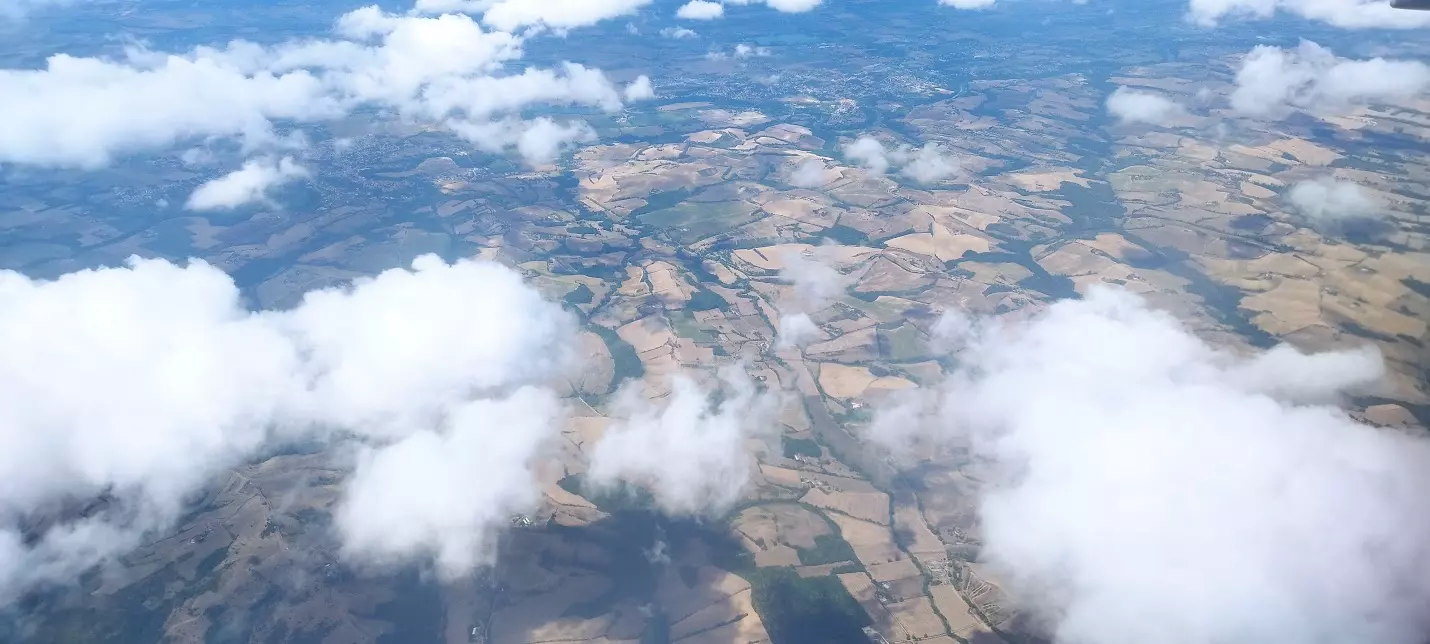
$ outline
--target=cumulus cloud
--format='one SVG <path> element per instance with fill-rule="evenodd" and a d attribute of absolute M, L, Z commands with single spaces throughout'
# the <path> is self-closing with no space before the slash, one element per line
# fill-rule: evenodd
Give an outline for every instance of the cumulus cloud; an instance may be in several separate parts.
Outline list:
<path fill-rule="evenodd" d="M 900 174 L 921 183 L 934 183 L 956 176 L 961 168 L 956 159 L 944 153 L 938 143 L 930 142 L 917 149 L 905 144 L 892 149 L 887 148 L 877 139 L 871 136 L 862 136 L 844 147 L 844 156 L 870 172 L 882 174 L 898 165 Z"/>
<path fill-rule="evenodd" d="M 1294 109 L 1317 111 L 1343 109 L 1354 105 L 1407 99 L 1423 94 L 1430 88 L 1430 67 L 1421 62 L 1382 59 L 1351 60 L 1338 57 L 1330 50 L 1310 41 L 1303 41 L 1298 48 L 1291 50 L 1268 46 L 1257 46 L 1244 57 L 1235 79 L 1235 87 L 1230 98 L 1232 108 L 1239 113 L 1255 117 L 1278 117 Z"/>
<path fill-rule="evenodd" d="M 434 17 L 388 14 L 370 6 L 342 15 L 334 29 L 338 38 L 289 41 L 269 46 L 240 41 L 171 54 L 131 46 L 120 58 L 81 58 L 61 54 L 50 57 L 43 69 L 0 69 L 0 93 L 12 98 L 0 104 L 0 162 L 72 167 L 100 167 L 119 155 L 169 147 L 181 142 L 210 138 L 234 138 L 251 150 L 281 141 L 279 129 L 341 117 L 361 108 L 379 108 L 407 120 L 440 124 L 450 122 L 483 123 L 518 117 L 526 108 L 542 105 L 586 105 L 614 113 L 623 107 L 622 92 L 601 71 L 568 62 L 555 69 L 528 68 L 517 74 L 503 74 L 506 65 L 521 58 L 525 37 L 483 28 L 468 15 L 448 14 Z M 491 8 L 491 12 L 516 2 L 508 0 Z M 87 109 L 93 105 L 106 105 L 104 110 Z"/>
<path fill-rule="evenodd" d="M 482 15 L 482 22 L 502 31 L 512 31 L 524 27 L 540 25 L 558 29 L 567 29 L 589 26 L 608 19 L 632 14 L 650 4 L 652 0 L 494 0 Z"/>
<path fill-rule="evenodd" d="M 825 336 L 823 332 L 806 313 L 797 313 L 795 314 L 781 316 L 776 334 L 776 348 L 802 347 Z"/>
<path fill-rule="evenodd" d="M 546 117 L 539 117 L 530 121 L 510 119 L 498 122 L 474 122 L 453 121 L 448 123 L 454 133 L 486 151 L 498 152 L 514 148 L 526 162 L 533 165 L 550 163 L 575 144 L 595 140 L 596 134 L 585 122 L 559 122 Z"/>
<path fill-rule="evenodd" d="M 309 292 L 294 309 L 250 312 L 229 276 L 200 261 L 181 266 L 158 260 L 133 260 L 125 267 L 81 271 L 48 282 L 0 271 L 0 384 L 0 557 L 0 599 L 38 583 L 63 581 L 161 531 L 181 513 L 185 500 L 216 473 L 278 443 L 295 439 L 346 437 L 372 446 L 347 496 L 340 534 L 356 555 L 378 555 L 383 561 L 435 559 L 448 570 L 480 560 L 485 542 L 479 535 L 489 519 L 532 498 L 524 457 L 552 430 L 543 424 L 556 407 L 547 394 L 524 390 L 564 373 L 574 353 L 575 321 L 503 266 L 470 260 L 449 264 L 427 255 L 412 264 L 344 287 Z M 395 484 L 400 475 L 431 483 L 481 483 L 477 498 L 440 505 L 413 500 L 413 489 Z M 64 512 L 66 504 L 102 497 L 108 500 L 94 513 Z M 43 530 L 22 534 L 27 516 L 48 517 Z M 452 495 L 450 490 L 425 490 L 426 495 Z M 453 460 L 435 464 L 433 453 Z"/>
<path fill-rule="evenodd" d="M 816 159 L 806 159 L 797 166 L 790 176 L 789 183 L 797 187 L 806 188 L 813 188 L 825 185 L 828 181 L 826 175 L 828 171 L 823 161 Z"/>
<path fill-rule="evenodd" d="M 724 4 L 735 5 L 746 5 L 763 3 L 778 11 L 788 13 L 801 13 L 810 11 L 822 4 L 822 0 L 724 0 Z"/>
<path fill-rule="evenodd" d="M 896 160 L 900 159 L 904 166 L 900 171 L 901 174 L 920 183 L 935 183 L 954 176 L 959 172 L 960 167 L 956 159 L 943 153 L 938 143 L 931 142 L 913 151 L 897 151 Z"/>
<path fill-rule="evenodd" d="M 769 56 L 769 47 L 757 47 L 752 44 L 739 43 L 728 53 L 716 51 L 705 53 L 705 59 L 712 60 L 745 59 L 751 59 L 751 57 L 762 57 Z"/>
<path fill-rule="evenodd" d="M 779 349 L 801 347 L 827 336 L 813 321 L 807 312 L 816 312 L 827 307 L 843 294 L 854 281 L 854 276 L 844 274 L 834 267 L 838 246 L 830 244 L 799 252 L 786 251 L 782 257 L 781 278 L 790 282 L 794 288 L 794 297 L 792 301 L 782 301 L 779 305 L 782 312 L 776 328 L 775 346 Z"/>
<path fill-rule="evenodd" d="M 833 266 L 837 245 L 814 247 L 807 253 L 786 252 L 782 258 L 783 264 L 779 274 L 781 278 L 792 283 L 794 288 L 798 307 L 810 311 L 817 311 L 826 307 L 846 291 L 854 281 L 854 276 L 842 273 Z"/>
<path fill-rule="evenodd" d="M 1328 177 L 1297 182 L 1287 193 L 1286 199 L 1299 213 L 1314 225 L 1332 225 L 1350 220 L 1376 217 L 1382 213 L 1382 209 L 1358 184 L 1348 181 L 1342 181 Z"/>
<path fill-rule="evenodd" d="M 713 2 L 706 0 L 691 0 L 677 9 L 677 17 L 682 19 L 697 20 L 710 20 L 724 17 L 724 5 L 718 2 Z"/>
<path fill-rule="evenodd" d="M 255 159 L 247 161 L 239 169 L 204 183 L 191 194 L 185 207 L 201 211 L 207 210 L 230 209 L 253 202 L 267 200 L 270 190 L 296 179 L 309 176 L 308 171 L 288 156 L 276 161 L 272 159 Z"/>
<path fill-rule="evenodd" d="M 626 102 L 636 102 L 653 99 L 657 96 L 656 95 L 652 83 L 648 76 L 642 75 L 625 87 L 623 92 Z"/>
<path fill-rule="evenodd" d="M 1384 373 L 1378 353 L 1372 350 L 1306 355 L 1288 347 L 1257 355 L 1237 355 L 1211 347 L 1172 318 L 1127 292 L 1098 288 L 1081 300 L 1059 301 L 1028 322 L 1005 325 L 979 321 L 961 326 L 958 366 L 925 409 L 901 419 L 922 438 L 962 444 L 985 467 L 979 509 L 984 556 L 1048 622 L 1058 642 L 1164 642 L 1169 644 L 1242 641 L 1415 643 L 1423 640 L 1430 593 L 1430 511 L 1423 491 L 1430 482 L 1430 447 L 1424 439 L 1362 425 L 1334 406 L 1337 396 L 1369 386 Z"/>
<path fill-rule="evenodd" d="M 1188 18 L 1204 26 L 1214 26 L 1226 18 L 1266 19 L 1283 12 L 1306 19 L 1323 22 L 1336 27 L 1354 29 L 1381 28 L 1404 29 L 1430 26 L 1430 15 L 1420 12 L 1394 9 L 1388 0 L 1190 0 Z"/>
<path fill-rule="evenodd" d="M 411 12 L 416 15 L 436 15 L 448 13 L 464 13 L 479 14 L 485 11 L 495 4 L 496 0 L 416 0 Z"/>
<path fill-rule="evenodd" d="M 1170 125 L 1186 113 L 1185 108 L 1179 103 L 1159 93 L 1131 89 L 1121 86 L 1111 94 L 1106 102 L 1107 111 L 1123 124 L 1140 123 L 1162 126 Z"/>
<path fill-rule="evenodd" d="M 706 54 L 706 58 L 710 60 L 723 60 L 732 58 L 739 59 L 744 59 L 754 57 L 767 57 L 771 55 L 771 50 L 767 47 L 750 45 L 745 43 L 741 43 L 736 45 L 730 53 L 726 53 L 722 51 L 711 51 Z"/>
<path fill-rule="evenodd" d="M 891 164 L 889 157 L 889 152 L 879 140 L 869 136 L 862 136 L 843 148 L 844 156 L 865 169 L 878 174 L 887 172 Z"/>
<path fill-rule="evenodd" d="M 746 440 L 770 430 L 777 405 L 775 395 L 759 390 L 740 364 L 722 368 L 712 389 L 708 391 L 689 376 L 678 374 L 673 379 L 672 390 L 664 399 L 648 400 L 642 383 L 636 382 L 618 392 L 612 416 L 617 419 L 593 450 L 587 481 L 601 488 L 628 482 L 649 491 L 661 509 L 672 514 L 699 514 L 723 511 L 738 501 L 753 472 L 754 462 L 746 447 Z"/>
<path fill-rule="evenodd" d="M 469 572 L 476 566 L 488 563 L 494 553 L 495 535 L 511 515 L 528 511 L 540 501 L 539 485 L 533 480 L 533 460 L 558 432 L 561 402 L 549 391 L 525 386 L 506 398 L 478 400 L 455 407 L 442 430 L 422 429 L 389 446 L 369 451 L 362 458 L 349 484 L 346 498 L 334 517 L 345 539 L 344 547 L 350 558 L 382 564 L 400 564 L 409 561 L 415 553 L 431 553 L 439 573 L 450 578 Z"/>
<path fill-rule="evenodd" d="M 532 163 L 543 163 L 552 161 L 564 150 L 576 143 L 594 141 L 596 136 L 593 130 L 583 122 L 562 124 L 542 116 L 522 128 L 514 146 L 523 158 Z"/>
<path fill-rule="evenodd" d="M 781 12 L 792 13 L 798 13 L 807 12 L 819 6 L 823 0 L 765 0 L 769 6 Z"/>
<path fill-rule="evenodd" d="M 996 0 L 938 0 L 938 4 L 942 6 L 950 6 L 959 9 L 982 9 L 991 7 L 995 5 Z"/>
<path fill-rule="evenodd" d="M 698 33 L 688 28 L 680 27 L 673 28 L 665 28 L 661 30 L 660 34 L 664 37 L 672 39 L 688 39 L 698 37 Z"/>
<path fill-rule="evenodd" d="M 734 58 L 766 57 L 771 54 L 769 48 L 761 46 L 755 46 L 743 43 L 739 43 L 734 49 L 733 54 Z"/>

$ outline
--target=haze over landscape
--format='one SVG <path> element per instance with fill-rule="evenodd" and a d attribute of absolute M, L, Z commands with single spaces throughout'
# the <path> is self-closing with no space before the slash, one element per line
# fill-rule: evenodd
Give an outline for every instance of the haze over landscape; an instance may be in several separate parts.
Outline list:
<path fill-rule="evenodd" d="M 1098 644 L 1268 642 L 1423 644 L 1430 627 L 1430 14 L 1374 0 L 475 0 L 291 1 L 15 0 L 0 4 L 0 551 L 0 641 L 257 643 Z"/>

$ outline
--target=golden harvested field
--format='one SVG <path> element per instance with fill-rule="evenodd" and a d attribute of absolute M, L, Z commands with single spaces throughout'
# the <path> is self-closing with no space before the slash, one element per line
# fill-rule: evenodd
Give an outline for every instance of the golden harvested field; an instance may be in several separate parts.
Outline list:
<path fill-rule="evenodd" d="M 733 528 L 752 551 L 758 552 L 781 544 L 801 548 L 812 548 L 816 546 L 815 537 L 831 533 L 830 526 L 824 518 L 796 504 L 788 503 L 768 503 L 743 510 L 733 521 Z"/>
<path fill-rule="evenodd" d="M 819 383 L 825 394 L 837 398 L 846 399 L 859 397 L 877 378 L 871 374 L 866 367 L 845 365 L 836 363 L 822 363 L 818 365 L 819 371 Z"/>
<path fill-rule="evenodd" d="M 942 621 L 934 611 L 933 606 L 928 597 L 918 597 L 904 601 L 889 604 L 888 609 L 895 621 L 898 630 L 901 634 L 900 640 L 919 640 L 947 633 Z"/>
<path fill-rule="evenodd" d="M 995 642 L 997 637 L 982 620 L 972 613 L 972 609 L 953 586 L 945 585 L 930 586 L 930 592 L 935 606 L 947 621 L 953 634 L 965 641 L 976 642 Z"/>
<path fill-rule="evenodd" d="M 941 262 L 957 260 L 969 252 L 978 253 L 989 252 L 992 247 L 991 240 L 976 235 L 954 233 L 941 224 L 933 224 L 931 233 L 913 233 L 894 238 L 885 242 L 885 246 L 937 258 Z"/>
<path fill-rule="evenodd" d="M 912 504 L 896 504 L 894 511 L 895 528 L 909 536 L 909 544 L 906 549 L 910 554 L 921 559 L 935 560 L 945 558 L 946 554 L 945 544 L 934 534 L 925 521 L 917 506 Z"/>
<path fill-rule="evenodd" d="M 829 492 L 816 488 L 811 490 L 800 500 L 807 504 L 841 513 L 865 521 L 882 525 L 889 525 L 890 502 L 888 495 L 882 492 L 849 492 L 839 491 Z"/>
<path fill-rule="evenodd" d="M 1007 180 L 1022 189 L 1032 192 L 1045 192 L 1059 189 L 1062 183 L 1066 182 L 1088 187 L 1088 179 L 1083 177 L 1079 176 L 1080 170 L 1069 168 L 1051 168 L 1035 172 L 1025 172 L 1006 175 Z"/>
<path fill-rule="evenodd" d="M 872 619 L 874 628 L 878 630 L 887 638 L 896 638 L 893 616 L 885 606 L 877 598 L 874 583 L 867 574 L 860 572 L 836 575 L 840 582 L 854 599 L 861 605 Z"/>
<path fill-rule="evenodd" d="M 903 559 L 895 561 L 866 567 L 869 574 L 875 581 L 888 582 L 904 579 L 921 577 L 922 573 L 912 559 Z"/>
<path fill-rule="evenodd" d="M 750 602 L 750 584 L 736 575 L 708 566 L 700 566 L 696 572 L 697 583 L 692 586 L 687 585 L 675 567 L 669 567 L 661 579 L 658 592 L 671 624 L 671 641 L 711 643 L 742 642 L 768 642 L 768 635 L 758 614 Z"/>
<path fill-rule="evenodd" d="M 829 513 L 829 518 L 839 527 L 841 535 L 851 545 L 860 561 L 867 566 L 893 561 L 899 558 L 901 553 L 894 543 L 892 530 L 887 526 L 861 520 L 837 513 Z"/>
<path fill-rule="evenodd" d="M 841 245 L 819 246 L 797 243 L 791 243 L 748 249 L 739 249 L 732 252 L 732 256 L 758 269 L 769 271 L 778 271 L 784 268 L 785 262 L 792 258 L 817 255 L 837 266 L 846 267 L 858 263 L 867 257 L 878 253 L 879 249 L 866 247 Z"/>

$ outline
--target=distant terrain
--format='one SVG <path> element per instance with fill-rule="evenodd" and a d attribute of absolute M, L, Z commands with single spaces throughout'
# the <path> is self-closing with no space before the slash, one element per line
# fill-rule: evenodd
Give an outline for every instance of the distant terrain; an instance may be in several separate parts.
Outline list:
<path fill-rule="evenodd" d="M 350 124 L 351 148 L 321 151 L 322 174 L 276 193 L 275 203 L 208 215 L 176 207 L 202 174 L 170 155 L 88 174 L 55 170 L 13 171 L 0 198 L 0 266 L 46 277 L 139 255 L 203 259 L 231 274 L 255 308 L 293 307 L 304 292 L 407 263 L 416 255 L 475 256 L 509 266 L 580 319 L 584 370 L 557 386 L 576 411 L 541 472 L 542 502 L 503 533 L 496 562 L 468 579 L 440 581 L 421 571 L 362 570 L 347 565 L 328 527 L 351 463 L 331 450 L 284 449 L 233 470 L 194 501 L 176 531 L 63 588 L 28 595 L 19 632 L 32 642 L 616 642 L 645 644 L 1012 643 L 1044 641 L 997 571 L 983 563 L 976 494 L 986 474 L 966 452 L 942 445 L 894 456 L 866 439 L 875 411 L 952 373 L 936 327 L 949 309 L 1021 320 L 1103 284 L 1132 291 L 1174 315 L 1199 336 L 1235 354 L 1287 342 L 1308 352 L 1373 344 L 1388 364 L 1385 387 L 1348 402 L 1353 416 L 1371 424 L 1417 431 L 1430 421 L 1430 156 L 1430 96 L 1263 122 L 1210 106 L 1165 125 L 1119 122 L 1107 114 L 1106 97 L 1116 86 L 1154 90 L 1195 106 L 1198 93 L 1227 94 L 1250 27 L 1195 32 L 1167 2 L 1094 15 L 1059 6 L 1042 27 L 1002 12 L 962 23 L 919 24 L 924 14 L 904 8 L 872 26 L 873 2 L 831 2 L 820 30 L 792 34 L 732 16 L 698 44 L 650 35 L 664 54 L 612 43 L 609 66 L 655 64 L 660 97 L 618 115 L 590 113 L 598 136 L 552 164 L 534 168 L 472 150 L 446 133 L 416 126 Z M 781 393 L 777 432 L 746 441 L 756 473 L 735 507 L 713 516 L 668 518 L 637 490 L 592 490 L 582 481 L 620 385 L 642 378 L 651 399 L 669 394 L 671 375 L 739 362 L 765 388 Z M 1356 183 L 1389 214 L 1370 223 L 1315 226 L 1287 201 L 1293 185 L 1325 177 Z M 888 146 L 935 144 L 958 168 L 924 182 L 897 163 L 882 174 L 850 157 L 846 147 L 867 135 Z M 789 275 L 803 261 L 833 269 L 842 281 L 829 297 L 810 298 Z M 804 343 L 781 342 L 781 322 L 798 314 L 813 322 Z M 1132 25 L 1163 15 L 1176 38 L 1139 34 Z M 714 57 L 737 42 L 768 48 L 768 55 Z M 624 24 L 602 24 L 596 34 L 619 34 Z"/>

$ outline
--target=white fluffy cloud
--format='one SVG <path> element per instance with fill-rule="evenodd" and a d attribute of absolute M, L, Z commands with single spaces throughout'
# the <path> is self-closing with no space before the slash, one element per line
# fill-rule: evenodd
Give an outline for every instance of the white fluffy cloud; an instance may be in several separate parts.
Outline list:
<path fill-rule="evenodd" d="M 480 560 L 483 541 L 471 534 L 499 514 L 532 498 L 525 459 L 552 429 L 542 424 L 555 408 L 548 395 L 520 390 L 565 372 L 575 335 L 574 320 L 503 266 L 465 261 L 450 264 L 426 255 L 409 270 L 392 270 L 345 287 L 311 292 L 292 310 L 249 312 L 228 275 L 200 261 L 182 267 L 159 260 L 134 260 L 126 267 L 77 272 L 49 282 L 0 271 L 0 422 L 0 574 L 0 597 L 35 583 L 65 579 L 163 529 L 179 514 L 186 497 L 215 474 L 277 441 L 339 434 L 368 442 L 375 451 L 359 469 L 339 527 L 355 553 L 379 555 L 383 561 L 435 556 L 444 567 Z M 105 493 L 114 501 L 93 516 L 63 519 L 22 546 L 16 521 L 31 512 L 52 513 L 54 505 Z M 410 480 L 453 484 L 480 480 L 478 497 L 440 507 L 412 500 L 413 489 L 392 483 L 402 472 Z M 433 463 L 434 443 L 449 462 Z M 433 495 L 456 494 L 449 490 L 426 490 Z"/>
<path fill-rule="evenodd" d="M 778 275 L 792 283 L 797 301 L 796 308 L 811 311 L 818 311 L 828 306 L 843 293 L 854 281 L 854 276 L 843 273 L 833 266 L 837 245 L 814 247 L 808 256 L 790 251 L 782 256 L 783 265 Z"/>
<path fill-rule="evenodd" d="M 982 9 L 991 7 L 995 5 L 996 0 L 938 0 L 938 4 L 942 6 L 950 6 L 959 9 Z"/>
<path fill-rule="evenodd" d="M 819 187 L 829 182 L 827 176 L 828 170 L 823 161 L 816 159 L 806 159 L 799 164 L 791 174 L 788 182 L 796 187 L 807 188 Z"/>
<path fill-rule="evenodd" d="M 689 39 L 698 37 L 698 33 L 690 29 L 682 27 L 675 27 L 673 28 L 664 28 L 659 32 L 663 37 L 680 40 L 681 39 Z"/>
<path fill-rule="evenodd" d="M 1109 114 L 1117 118 L 1122 124 L 1145 123 L 1160 126 L 1169 125 L 1186 113 L 1185 108 L 1179 103 L 1159 93 L 1131 89 L 1121 86 L 1108 97 L 1106 104 Z"/>
<path fill-rule="evenodd" d="M 930 142 L 915 150 L 907 151 L 901 149 L 895 152 L 894 159 L 904 164 L 899 173 L 920 183 L 935 183 L 957 175 L 960 167 L 956 159 L 943 153 L 939 144 Z"/>
<path fill-rule="evenodd" d="M 1276 117 L 1295 108 L 1317 111 L 1342 109 L 1354 105 L 1404 99 L 1424 94 L 1430 87 L 1430 67 L 1421 62 L 1382 59 L 1351 60 L 1338 57 L 1330 50 L 1312 42 L 1303 41 L 1297 49 L 1290 50 L 1269 46 L 1257 46 L 1245 56 L 1237 73 L 1233 92 L 1230 98 L 1232 108 L 1239 113 L 1255 117 Z"/>
<path fill-rule="evenodd" d="M 542 164 L 551 162 L 564 151 L 575 144 L 595 140 L 595 132 L 584 122 L 561 123 L 546 117 L 539 117 L 529 121 L 511 119 L 495 122 L 473 122 L 453 121 L 448 124 L 455 134 L 492 153 L 514 147 L 524 159 L 533 164 Z"/>
<path fill-rule="evenodd" d="M 230 209 L 253 202 L 266 200 L 270 190 L 289 182 L 309 175 L 308 171 L 288 156 L 278 160 L 268 159 L 255 159 L 247 161 L 239 169 L 204 183 L 191 194 L 186 204 L 189 209 L 201 211 L 205 210 Z"/>
<path fill-rule="evenodd" d="M 721 368 L 717 384 L 710 392 L 684 374 L 674 376 L 671 393 L 664 399 L 648 400 L 640 383 L 625 387 L 617 394 L 613 415 L 617 419 L 593 451 L 587 479 L 592 485 L 609 487 L 622 482 L 637 485 L 649 491 L 663 510 L 675 514 L 698 514 L 721 511 L 736 503 L 753 473 L 754 459 L 746 448 L 746 440 L 770 430 L 777 401 L 772 394 L 760 392 L 741 364 Z"/>
<path fill-rule="evenodd" d="M 721 51 L 711 51 L 706 54 L 706 58 L 710 60 L 743 59 L 755 57 L 769 57 L 772 53 L 768 47 L 760 46 L 756 46 L 744 43 L 737 44 L 729 53 Z"/>
<path fill-rule="evenodd" d="M 637 102 L 647 100 L 654 99 L 656 96 L 653 86 L 648 76 L 641 75 L 627 86 L 623 92 L 626 102 Z"/>
<path fill-rule="evenodd" d="M 120 59 L 78 58 L 62 54 L 51 57 L 42 70 L 0 69 L 0 93 L 11 98 L 0 104 L 0 162 L 77 167 L 102 166 L 118 155 L 168 147 L 183 141 L 212 137 L 235 137 L 251 149 L 273 144 L 277 129 L 336 118 L 363 107 L 379 107 L 406 119 L 434 123 L 491 123 L 515 116 L 534 105 L 587 105 L 614 112 L 622 108 L 622 93 L 601 71 L 569 63 L 556 70 L 529 68 L 516 75 L 501 74 L 505 65 L 522 57 L 523 36 L 485 29 L 467 15 L 450 14 L 433 17 L 388 14 L 367 6 L 340 17 L 335 39 L 290 41 L 269 47 L 237 40 L 221 48 L 200 47 L 186 53 L 168 54 L 130 47 Z M 493 6 L 488 16 L 500 8 L 526 5 L 510 0 Z"/>
<path fill-rule="evenodd" d="M 776 333 L 776 348 L 802 347 L 825 336 L 823 332 L 806 313 L 797 313 L 795 314 L 781 316 Z"/>
<path fill-rule="evenodd" d="M 1313 225 L 1331 225 L 1349 220 L 1375 217 L 1383 213 L 1382 209 L 1358 184 L 1348 181 L 1340 181 L 1330 177 L 1297 182 L 1287 193 L 1286 198 L 1293 207 Z"/>
<path fill-rule="evenodd" d="M 917 149 L 905 144 L 892 149 L 887 148 L 877 139 L 871 136 L 863 136 L 843 148 L 845 157 L 867 170 L 880 175 L 898 165 L 900 174 L 921 183 L 935 183 L 956 176 L 961 169 L 956 159 L 944 153 L 938 143 L 930 142 Z"/>
<path fill-rule="evenodd" d="M 770 56 L 771 52 L 769 48 L 761 46 L 757 46 L 741 43 L 734 48 L 733 55 L 735 58 L 766 57 Z"/>
<path fill-rule="evenodd" d="M 1333 26 L 1353 29 L 1376 28 L 1414 28 L 1430 26 L 1430 13 L 1401 10 L 1391 7 L 1389 0 L 1190 0 L 1188 17 L 1203 26 L 1213 26 L 1225 18 L 1244 18 L 1263 19 L 1272 17 L 1278 13 L 1287 13 L 1309 20 L 1324 22 Z"/>
<path fill-rule="evenodd" d="M 765 0 L 768 6 L 782 12 L 791 13 L 798 13 L 807 12 L 819 6 L 823 0 Z"/>
<path fill-rule="evenodd" d="M 482 18 L 483 23 L 504 31 L 513 31 L 523 27 L 539 25 L 560 29 L 566 29 L 589 26 L 608 19 L 632 14 L 650 4 L 652 0 L 492 0 L 485 9 Z"/>
<path fill-rule="evenodd" d="M 463 13 L 480 16 L 483 23 L 498 30 L 512 32 L 530 27 L 547 27 L 557 30 L 566 30 L 593 25 L 605 20 L 634 14 L 653 0 L 417 0 L 411 13 L 415 15 L 431 15 L 449 13 Z"/>
<path fill-rule="evenodd" d="M 813 248 L 806 254 L 787 251 L 782 257 L 783 266 L 780 271 L 780 277 L 790 282 L 794 289 L 793 301 L 783 301 L 778 304 L 782 313 L 776 328 L 776 348 L 802 347 L 827 335 L 813 321 L 807 312 L 816 312 L 827 307 L 843 294 L 854 281 L 854 276 L 843 273 L 834 266 L 838 245 L 828 245 Z"/>
<path fill-rule="evenodd" d="M 862 136 L 844 147 L 843 151 L 845 157 L 867 170 L 879 174 L 887 172 L 891 164 L 889 157 L 889 152 L 879 140 L 869 136 Z"/>
<path fill-rule="evenodd" d="M 733 5 L 746 5 L 763 3 L 778 11 L 788 13 L 801 13 L 810 11 L 821 5 L 823 0 L 723 0 L 724 4 Z"/>
<path fill-rule="evenodd" d="M 382 564 L 405 564 L 416 553 L 430 553 L 439 573 L 451 578 L 471 571 L 475 566 L 488 563 L 494 554 L 495 532 L 505 526 L 509 516 L 528 511 L 539 502 L 539 486 L 533 479 L 533 460 L 556 434 L 562 404 L 549 390 L 524 387 L 506 398 L 478 400 L 454 407 L 444 431 L 422 429 L 387 447 L 365 453 L 348 486 L 348 495 L 334 518 L 345 539 L 344 547 L 350 558 Z"/>
<path fill-rule="evenodd" d="M 965 323 L 957 368 L 928 409 L 905 411 L 903 440 L 915 436 L 967 445 L 988 483 L 979 495 L 984 557 L 1001 570 L 1017 593 L 1038 608 L 1060 642 L 1195 644 L 1238 641 L 1419 643 L 1427 627 L 1423 608 L 1430 596 L 1430 504 L 1423 492 L 1430 483 L 1430 445 L 1422 438 L 1362 426 L 1332 404 L 1340 393 L 1366 386 L 1380 378 L 1384 368 L 1374 350 L 1307 355 L 1286 347 L 1243 357 L 1212 348 L 1176 321 L 1126 292 L 1094 288 L 1084 300 L 1062 300 L 1028 323 Z"/>
<path fill-rule="evenodd" d="M 495 4 L 497 0 L 416 0 L 411 11 L 414 15 L 436 15 L 448 13 L 461 13 L 480 14 Z"/>
<path fill-rule="evenodd" d="M 724 17 L 724 4 L 707 0 L 691 0 L 679 8 L 676 14 L 678 18 L 692 20 L 710 20 Z"/>

